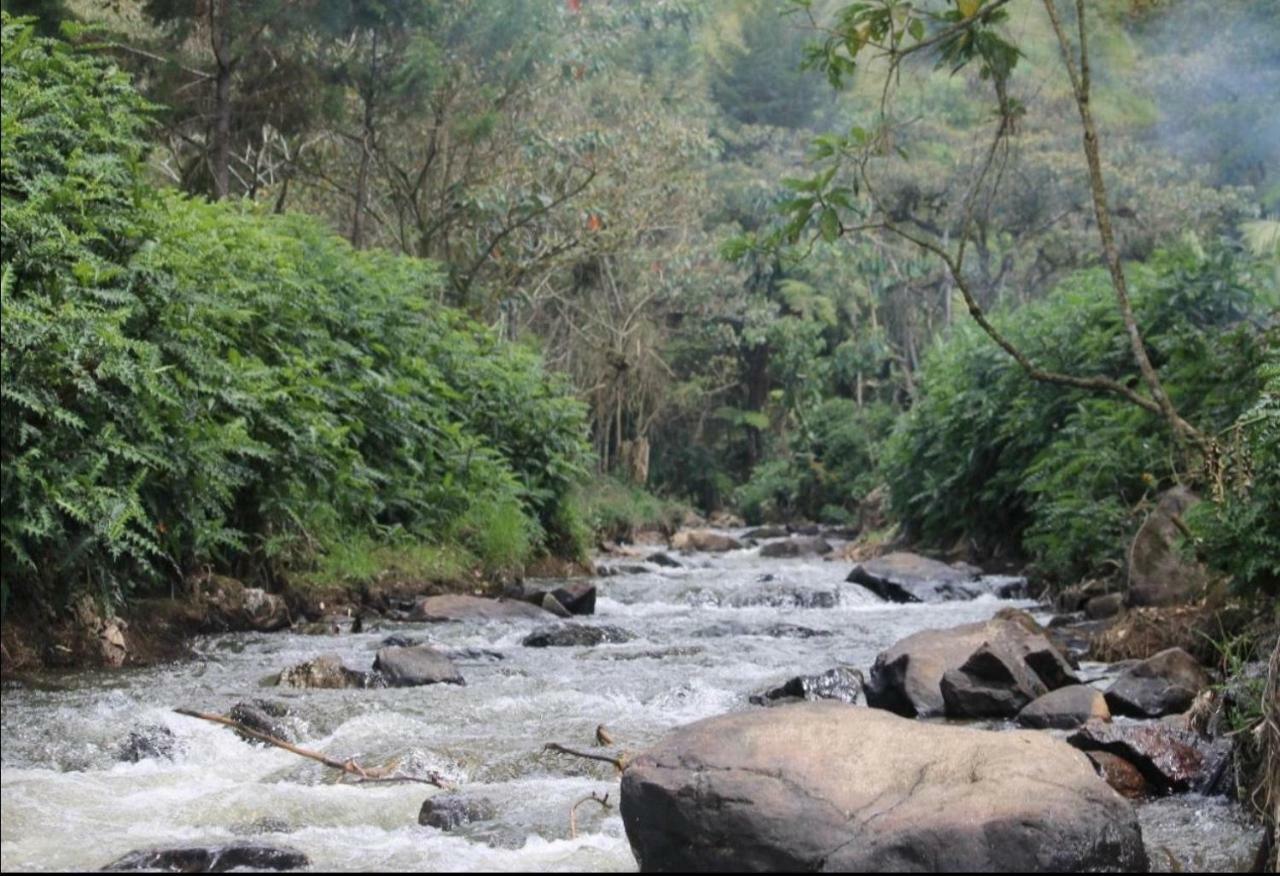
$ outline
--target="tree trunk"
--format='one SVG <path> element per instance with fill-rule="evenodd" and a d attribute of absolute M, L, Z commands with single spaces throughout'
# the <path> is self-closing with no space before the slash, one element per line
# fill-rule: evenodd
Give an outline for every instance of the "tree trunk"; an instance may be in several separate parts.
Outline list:
<path fill-rule="evenodd" d="M 363 247 L 365 230 L 364 223 L 368 198 L 369 177 L 373 154 L 373 141 L 375 129 L 375 105 L 376 95 L 378 34 L 374 30 L 371 35 L 371 55 L 368 86 L 362 94 L 364 108 L 362 126 L 360 166 L 357 174 L 355 198 L 350 239 L 352 246 L 358 249 Z"/>
<path fill-rule="evenodd" d="M 228 56 L 229 41 L 227 31 L 227 0 L 219 2 L 220 22 L 211 22 L 213 29 L 211 36 L 216 64 L 215 87 L 214 126 L 211 163 L 215 200 L 225 199 L 229 193 L 229 175 L 231 124 L 231 92 L 233 68 Z"/>

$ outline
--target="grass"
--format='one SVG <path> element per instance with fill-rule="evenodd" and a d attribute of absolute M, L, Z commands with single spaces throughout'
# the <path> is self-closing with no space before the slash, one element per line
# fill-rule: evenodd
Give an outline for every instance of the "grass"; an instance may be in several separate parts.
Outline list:
<path fill-rule="evenodd" d="M 386 543 L 363 537 L 333 544 L 317 561 L 314 568 L 291 578 L 289 586 L 302 589 L 355 588 L 376 580 L 455 582 L 467 580 L 472 570 L 481 564 L 477 557 L 464 547 L 452 544 Z"/>
<path fill-rule="evenodd" d="M 601 477 L 582 489 L 573 498 L 578 514 L 599 540 L 629 540 L 638 532 L 646 530 L 658 530 L 668 534 L 677 530 L 690 509 L 685 503 L 656 496 L 643 489 L 609 477 Z"/>

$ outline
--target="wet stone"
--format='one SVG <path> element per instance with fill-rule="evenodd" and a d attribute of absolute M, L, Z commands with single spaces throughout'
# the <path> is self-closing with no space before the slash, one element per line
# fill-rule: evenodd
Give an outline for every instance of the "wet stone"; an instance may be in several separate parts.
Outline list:
<path fill-rule="evenodd" d="M 558 647 L 589 646 L 624 643 L 635 639 L 634 634 L 622 628 L 610 625 L 596 625 L 592 626 L 573 623 L 568 623 L 557 626 L 549 626 L 536 629 L 523 640 L 522 644 L 527 647 Z"/>
<path fill-rule="evenodd" d="M 862 704 L 864 678 L 859 670 L 847 667 L 837 667 L 818 674 L 794 677 L 781 685 L 750 697 L 749 702 L 758 705 L 772 705 L 798 701 L 833 700 L 850 704 Z"/>
<path fill-rule="evenodd" d="M 467 823 L 492 819 L 496 817 L 497 811 L 493 803 L 486 798 L 472 798 L 457 794 L 442 794 L 425 799 L 418 815 L 418 823 L 423 826 L 432 827 L 444 831 L 451 831 Z"/>
<path fill-rule="evenodd" d="M 118 759 L 124 762 L 135 763 L 148 758 L 163 759 L 172 759 L 179 748 L 178 740 L 170 729 L 162 725 L 156 724 L 142 727 L 131 731 L 119 747 L 117 755 Z"/>
<path fill-rule="evenodd" d="M 305 854 L 295 849 L 261 844 L 244 843 L 218 846 L 169 848 L 136 851 L 122 857 L 103 868 L 104 871 L 149 871 L 189 873 L 224 872 L 239 869 L 280 871 L 301 869 L 309 866 L 310 862 Z"/>
<path fill-rule="evenodd" d="M 284 704 L 264 699 L 255 699 L 250 701 L 235 704 L 228 713 L 230 718 L 250 729 L 286 742 L 297 742 L 295 735 L 285 721 L 289 716 L 288 707 Z M 248 741 L 265 745 L 266 743 L 246 734 L 237 734 Z"/>

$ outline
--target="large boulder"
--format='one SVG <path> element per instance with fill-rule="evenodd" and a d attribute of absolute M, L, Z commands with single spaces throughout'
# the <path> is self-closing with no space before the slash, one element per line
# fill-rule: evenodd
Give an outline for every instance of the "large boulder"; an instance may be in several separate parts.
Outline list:
<path fill-rule="evenodd" d="M 597 593 L 596 585 L 589 583 L 574 583 L 560 586 L 546 587 L 526 587 L 523 591 L 523 597 L 525 601 L 541 607 L 555 614 L 578 615 L 589 615 L 595 612 Z"/>
<path fill-rule="evenodd" d="M 824 701 L 725 715 L 682 727 L 628 764 L 621 783 L 621 813 L 631 847 L 643 872 L 762 871 L 999 871 L 1012 872 L 1146 870 L 1147 864 L 1139 826 L 1131 806 L 1103 782 L 1083 755 L 1046 734 L 1019 731 L 1001 733 L 905 720 L 885 712 Z"/>
<path fill-rule="evenodd" d="M 1181 713 L 1187 710 L 1196 696 L 1210 685 L 1211 680 L 1208 674 L 1192 656 L 1179 647 L 1164 650 L 1145 660 L 1139 662 L 1124 671 L 1106 691 L 1106 700 L 1112 711 L 1120 715 L 1152 718 Z"/>
<path fill-rule="evenodd" d="M 868 705 L 907 716 L 1012 716 L 1041 693 L 1078 682 L 1068 662 L 1047 638 L 1043 629 L 1025 612 L 1006 608 L 989 620 L 941 630 L 925 630 L 907 637 L 878 655 L 869 675 L 866 691 Z"/>
<path fill-rule="evenodd" d="M 908 552 L 895 552 L 855 565 L 846 580 L 864 587 L 882 598 L 892 602 L 934 602 L 973 599 L 984 594 L 1002 598 L 1020 598 L 1026 595 L 1026 578 L 998 575 L 985 576 L 972 567 L 961 564 L 953 566 Z"/>
<path fill-rule="evenodd" d="M 1193 600 L 1203 592 L 1210 578 L 1204 567 L 1178 549 L 1182 536 L 1177 521 L 1200 500 L 1183 486 L 1171 488 L 1161 495 L 1154 510 L 1150 513 L 1136 534 L 1128 552 L 1128 604 L 1138 606 L 1167 605 L 1185 603 Z"/>
<path fill-rule="evenodd" d="M 759 548 L 759 556 L 767 558 L 793 558 L 811 556 L 820 556 L 830 553 L 833 548 L 825 539 L 819 536 L 802 536 L 768 543 Z"/>
<path fill-rule="evenodd" d="M 753 704 L 771 706 L 800 701 L 834 700 L 850 704 L 859 704 L 863 698 L 864 678 L 859 670 L 847 667 L 836 667 L 822 673 L 793 677 L 781 685 L 751 696 L 748 700 Z"/>
<path fill-rule="evenodd" d="M 209 632 L 238 631 L 251 631 L 268 632 L 280 630 L 291 625 L 291 616 L 286 602 L 283 597 L 255 587 L 245 587 L 240 581 L 222 576 L 210 575 L 197 581 L 197 589 L 207 607 L 207 613 L 204 626 Z"/>
<path fill-rule="evenodd" d="M 407 647 L 385 647 L 377 651 L 373 668 L 379 673 L 388 687 L 408 687 L 443 683 L 463 685 L 465 681 L 457 668 L 447 655 L 427 645 L 418 645 Z"/>
<path fill-rule="evenodd" d="M 1110 712 L 1101 692 L 1087 685 L 1069 685 L 1042 695 L 1022 709 L 1017 715 L 1017 722 L 1023 726 L 1036 729 L 1054 728 L 1059 729 L 1073 729 L 1082 725 L 1091 719 L 1110 720 Z"/>
<path fill-rule="evenodd" d="M 610 625 L 588 625 L 572 623 L 537 628 L 522 641 L 523 645 L 529 647 L 566 647 L 624 643 L 634 639 L 635 635 L 624 629 Z"/>
<path fill-rule="evenodd" d="M 491 819 L 497 816 L 496 806 L 488 799 L 481 797 L 470 797 L 455 793 L 446 793 L 427 798 L 421 806 L 418 818 L 419 825 L 433 827 L 443 831 L 451 831 L 467 823 Z"/>
<path fill-rule="evenodd" d="M 552 615 L 541 608 L 523 600 L 493 599 L 457 594 L 426 597 L 415 603 L 409 618 L 414 621 L 439 622 L 476 620 L 485 621 L 531 619 L 546 619 Z"/>
<path fill-rule="evenodd" d="M 1091 753 L 1101 751 L 1121 758 L 1136 767 L 1150 786 L 1158 793 L 1194 792 L 1213 793 L 1221 786 L 1220 779 L 1231 757 L 1231 743 L 1226 740 L 1208 740 L 1189 730 L 1177 728 L 1161 722 L 1139 723 L 1106 722 L 1092 720 L 1068 737 L 1067 741 L 1080 750 Z"/>
<path fill-rule="evenodd" d="M 687 529 L 676 533 L 672 538 L 671 545 L 673 549 L 686 552 L 725 552 L 743 548 L 742 543 L 729 535 L 704 529 Z"/>
<path fill-rule="evenodd" d="M 227 872 L 233 870 L 265 870 L 278 871 L 302 869 L 311 864 L 305 854 L 295 849 L 256 843 L 239 843 L 219 846 L 166 848 L 137 851 L 128 854 L 102 868 L 106 871 L 151 871 L 184 873 Z"/>

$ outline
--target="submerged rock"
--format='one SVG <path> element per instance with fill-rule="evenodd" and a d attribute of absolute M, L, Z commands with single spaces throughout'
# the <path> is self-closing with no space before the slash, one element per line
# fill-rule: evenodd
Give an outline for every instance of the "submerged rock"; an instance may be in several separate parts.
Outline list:
<path fill-rule="evenodd" d="M 631 761 L 622 778 L 621 813 L 628 838 L 642 871 L 999 871 L 1012 872 L 1146 870 L 1147 864 L 1139 826 L 1131 805 L 1106 786 L 1084 756 L 1046 734 L 1018 731 L 1002 733 L 908 721 L 885 712 L 825 702 L 723 715 L 683 727 Z"/>
<path fill-rule="evenodd" d="M 767 558 L 790 558 L 810 556 L 820 556 L 830 553 L 833 548 L 827 541 L 819 536 L 790 538 L 765 544 L 759 550 L 759 556 Z"/>
<path fill-rule="evenodd" d="M 987 621 L 939 630 L 926 630 L 908 636 L 877 656 L 866 686 L 867 704 L 906 716 L 1012 717 L 1024 706 L 1044 692 L 1078 682 L 1068 662 L 1046 637 L 1045 632 L 1028 613 L 1006 608 Z"/>
<path fill-rule="evenodd" d="M 420 646 L 383 648 L 377 652 L 373 668 L 383 677 L 388 687 L 403 687 L 420 686 L 441 683 L 461 685 L 465 684 L 463 677 L 448 656 L 426 644 Z"/>
<path fill-rule="evenodd" d="M 480 620 L 546 619 L 551 616 L 545 610 L 522 600 L 502 599 L 491 599 L 466 595 L 452 594 L 427 597 L 416 602 L 409 617 L 414 621 L 437 622 Z"/>
<path fill-rule="evenodd" d="M 282 671 L 277 680 L 278 686 L 301 688 L 326 689 L 361 688 L 373 686 L 377 683 L 369 674 L 346 668 L 337 657 L 325 655 L 299 664 Z"/>
<path fill-rule="evenodd" d="M 610 625 L 588 625 L 573 623 L 566 623 L 556 626 L 541 627 L 535 630 L 524 639 L 522 644 L 528 647 L 554 647 L 593 646 L 607 643 L 611 644 L 624 643 L 636 639 L 634 634 L 622 628 Z"/>
<path fill-rule="evenodd" d="M 305 854 L 293 848 L 251 843 L 218 846 L 170 848 L 146 850 L 132 852 L 104 867 L 103 871 L 135 871 L 142 870 L 189 873 L 212 872 L 226 872 L 237 869 L 282 871 L 306 868 L 311 863 Z"/>
<path fill-rule="evenodd" d="M 1073 729 L 1082 725 L 1091 719 L 1110 720 L 1110 712 L 1102 693 L 1089 686 L 1080 684 L 1063 687 L 1045 694 L 1030 703 L 1017 714 L 1017 720 L 1020 725 L 1036 729 L 1054 728 L 1059 729 Z"/>
<path fill-rule="evenodd" d="M 858 704 L 862 702 L 864 680 L 861 672 L 856 669 L 845 667 L 837 667 L 819 674 L 795 677 L 779 686 L 751 696 L 748 701 L 757 705 L 774 705 L 797 701 L 834 700 L 849 704 Z"/>
<path fill-rule="evenodd" d="M 418 816 L 418 823 L 423 826 L 433 827 L 445 831 L 449 831 L 469 822 L 493 819 L 497 814 L 496 808 L 488 798 L 473 798 L 458 794 L 447 793 L 427 798 L 423 803 Z"/>
<path fill-rule="evenodd" d="M 1152 718 L 1185 712 L 1198 694 L 1212 683 L 1209 675 L 1191 655 L 1179 648 L 1169 648 L 1133 665 L 1123 672 L 1106 691 L 1107 702 L 1113 712 L 1120 715 Z"/>
<path fill-rule="evenodd" d="M 1066 739 L 1070 744 L 1086 752 L 1101 751 L 1118 756 L 1135 766 L 1157 793 L 1186 792 L 1212 793 L 1217 789 L 1222 772 L 1228 764 L 1231 753 L 1231 743 L 1225 740 L 1206 740 L 1194 732 L 1173 727 L 1161 722 L 1137 724 L 1091 720 Z"/>
<path fill-rule="evenodd" d="M 646 557 L 647 562 L 663 567 L 674 568 L 682 568 L 683 564 L 668 555 L 664 552 L 655 552 Z"/>
<path fill-rule="evenodd" d="M 894 552 L 855 566 L 846 580 L 864 587 L 882 598 L 892 602 L 935 602 L 973 599 L 985 594 L 1005 599 L 1026 597 L 1026 579 L 1019 576 L 981 575 L 977 569 L 963 564 L 953 566 L 908 552 Z"/>
<path fill-rule="evenodd" d="M 787 538 L 790 534 L 789 530 L 784 526 L 776 525 L 767 525 L 752 529 L 744 533 L 744 538 L 754 540 L 763 540 L 783 538 Z"/>
<path fill-rule="evenodd" d="M 284 704 L 264 699 L 255 699 L 250 701 L 235 704 L 228 713 L 230 718 L 250 729 L 286 742 L 296 742 L 295 735 L 284 720 L 289 717 L 288 707 Z M 266 743 L 245 734 L 238 734 L 248 741 L 265 745 Z"/>
<path fill-rule="evenodd" d="M 148 758 L 163 759 L 172 759 L 179 748 L 176 736 L 168 727 L 158 724 L 151 724 L 131 731 L 119 747 L 117 754 L 118 759 L 125 762 L 135 763 Z"/>

